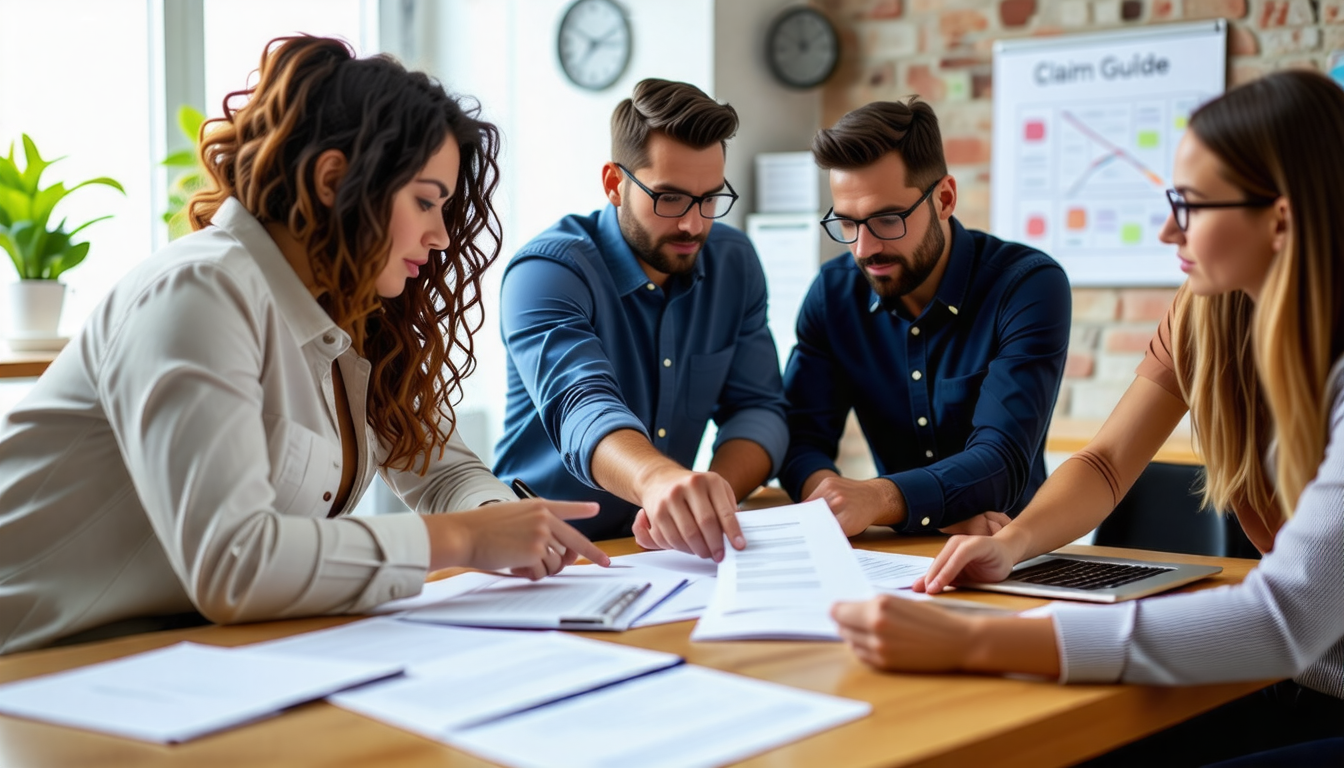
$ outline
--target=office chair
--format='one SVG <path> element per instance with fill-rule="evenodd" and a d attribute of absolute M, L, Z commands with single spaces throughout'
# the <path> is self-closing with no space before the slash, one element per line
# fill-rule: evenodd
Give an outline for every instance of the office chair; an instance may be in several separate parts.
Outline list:
<path fill-rule="evenodd" d="M 1259 553 L 1246 537 L 1234 517 L 1222 515 L 1204 506 L 1196 489 L 1202 469 L 1198 466 L 1153 462 L 1144 471 L 1110 516 L 1098 527 L 1094 540 L 1096 545 L 1134 548 L 1188 554 L 1259 559 Z"/>

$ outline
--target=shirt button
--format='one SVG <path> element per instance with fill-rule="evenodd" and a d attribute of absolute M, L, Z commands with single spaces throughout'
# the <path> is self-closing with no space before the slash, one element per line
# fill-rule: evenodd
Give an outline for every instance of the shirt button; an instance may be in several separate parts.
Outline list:
<path fill-rule="evenodd" d="M 949 306 L 948 309 L 951 314 L 956 315 L 958 314 L 958 308 L 954 306 Z"/>
<path fill-rule="evenodd" d="M 910 331 L 911 335 L 918 336 L 920 333 L 920 329 L 917 327 L 912 327 Z"/>
<path fill-rule="evenodd" d="M 325 492 L 323 495 L 323 501 L 330 501 L 332 497 L 332 496 L 331 492 Z"/>
<path fill-rule="evenodd" d="M 334 343 L 335 339 L 334 335 L 330 334 L 326 334 L 321 338 L 324 343 L 329 345 Z"/>
<path fill-rule="evenodd" d="M 925 454 L 927 458 L 931 458 L 934 456 L 934 452 L 931 450 L 927 450 L 926 449 Z"/>
<path fill-rule="evenodd" d="M 926 417 L 921 416 L 917 420 L 917 424 L 922 427 L 927 425 L 928 421 Z"/>
<path fill-rule="evenodd" d="M 664 367 L 669 367 L 669 369 L 672 365 L 672 362 L 670 358 L 666 358 L 668 359 L 664 359 L 663 363 Z"/>
<path fill-rule="evenodd" d="M 650 291 L 656 290 L 656 285 L 650 282 L 645 285 L 646 289 Z"/>
<path fill-rule="evenodd" d="M 922 372 L 916 370 L 911 373 L 912 379 L 917 381 L 922 379 Z"/>
<path fill-rule="evenodd" d="M 657 432 L 658 438 L 662 438 L 666 437 L 666 429 L 660 428 Z"/>
<path fill-rule="evenodd" d="M 930 518 L 926 517 L 924 517 L 921 521 L 921 525 L 926 527 L 930 525 Z"/>

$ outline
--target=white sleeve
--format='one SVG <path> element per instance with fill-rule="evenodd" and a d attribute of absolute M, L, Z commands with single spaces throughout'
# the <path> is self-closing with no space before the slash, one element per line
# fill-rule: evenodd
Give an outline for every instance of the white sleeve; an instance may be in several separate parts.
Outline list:
<path fill-rule="evenodd" d="M 262 415 L 281 406 L 267 403 L 262 381 L 267 330 L 282 322 L 272 309 L 256 309 L 246 290 L 227 270 L 210 264 L 190 264 L 174 270 L 143 289 L 121 327 L 114 328 L 100 365 L 99 396 L 142 505 L 185 591 L 204 616 L 221 623 L 359 611 L 388 600 L 419 593 L 429 564 L 428 537 L 421 519 L 411 515 L 327 520 L 278 512 Z"/>
<path fill-rule="evenodd" d="M 1069 682 L 1123 681 L 1150 684 L 1191 684 L 1290 677 L 1309 671 L 1311 686 L 1336 696 L 1344 696 L 1344 665 L 1339 664 L 1344 633 L 1344 396 L 1336 397 L 1330 418 L 1329 443 L 1315 479 L 1304 488 L 1293 517 L 1278 533 L 1273 549 L 1241 584 L 1199 592 L 1147 599 L 1131 605 L 1102 608 L 1073 606 L 1055 608 L 1054 619 L 1061 653 L 1062 679 Z"/>
<path fill-rule="evenodd" d="M 470 510 L 492 501 L 517 501 L 516 495 L 492 474 L 488 467 L 467 447 L 458 432 L 454 430 L 440 457 L 438 450 L 433 453 L 428 469 L 422 476 L 419 472 L 423 458 L 417 456 L 417 462 L 412 471 L 379 469 L 385 481 L 415 513 L 426 514 Z M 380 445 L 379 464 L 385 459 L 386 449 Z M 445 416 L 441 427 L 446 430 L 451 423 Z"/>

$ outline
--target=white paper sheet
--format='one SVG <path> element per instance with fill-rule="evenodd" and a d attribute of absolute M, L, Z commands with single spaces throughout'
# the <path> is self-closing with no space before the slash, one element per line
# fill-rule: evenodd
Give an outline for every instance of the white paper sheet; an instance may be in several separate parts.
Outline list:
<path fill-rule="evenodd" d="M 838 630 L 828 613 L 836 601 L 862 601 L 876 594 L 858 564 L 853 550 L 825 502 L 819 500 L 802 504 L 740 512 L 738 516 L 748 546 L 741 552 L 729 548 L 720 567 L 714 598 L 691 634 L 692 641 L 755 639 L 788 639 L 839 640 Z"/>
<path fill-rule="evenodd" d="M 404 621 L 389 617 L 366 619 L 330 628 L 244 646 L 248 651 L 304 658 L 381 662 L 401 664 L 409 675 L 423 665 L 429 665 L 502 642 L 512 642 L 515 637 L 529 638 L 537 636 L 534 632 L 457 627 Z"/>
<path fill-rule="evenodd" d="M 934 562 L 934 558 L 895 553 L 889 553 L 855 549 L 854 553 L 865 575 L 876 590 L 886 592 L 908 589 L 921 576 L 925 574 Z"/>
<path fill-rule="evenodd" d="M 181 642 L 163 649 L 0 686 L 0 712 L 8 714 L 158 743 L 176 743 L 271 715 L 296 704 L 319 698 L 341 689 L 398 673 L 403 668 L 398 664 L 288 657 Z"/>
<path fill-rule="evenodd" d="M 408 620 L 468 626 L 521 628 L 554 628 L 621 631 L 630 628 L 634 621 L 681 586 L 685 580 L 682 576 L 660 571 L 656 575 L 625 578 L 619 569 L 597 569 L 568 572 L 536 582 L 501 576 L 479 588 L 436 604 L 419 607 L 399 615 Z M 581 626 L 563 621 L 565 617 L 588 614 L 617 592 L 641 585 L 647 585 L 633 602 L 608 626 Z"/>
<path fill-rule="evenodd" d="M 549 768 L 561 763 L 572 768 L 612 768 L 620 766 L 687 768 L 722 766 L 860 718 L 872 711 L 869 703 L 828 696 L 698 667 L 682 666 L 451 735 L 447 740 L 453 746 L 516 768 Z"/>
<path fill-rule="evenodd" d="M 449 655 L 435 663 L 418 665 L 405 676 L 332 696 L 331 703 L 431 738 L 442 739 L 456 729 L 483 722 L 681 663 L 678 656 L 552 632 L 536 633 L 494 632 L 498 640 L 485 646 Z"/>

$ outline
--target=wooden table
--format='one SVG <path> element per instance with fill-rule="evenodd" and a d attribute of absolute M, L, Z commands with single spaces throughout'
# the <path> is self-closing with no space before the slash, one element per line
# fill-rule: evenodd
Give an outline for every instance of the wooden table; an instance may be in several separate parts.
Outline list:
<path fill-rule="evenodd" d="M 618 633 L 584 633 L 589 637 L 680 654 L 691 663 L 825 693 L 869 701 L 874 706 L 871 716 L 746 761 L 753 766 L 1065 766 L 1168 726 L 1264 686 L 1262 682 L 1176 688 L 1111 685 L 1062 686 L 1052 682 L 955 675 L 895 675 L 875 672 L 857 661 L 841 644 L 790 642 L 690 643 L 691 621 Z M 0 717 L 0 764 L 20 766 L 348 766 L 477 766 L 489 764 L 435 742 L 320 702 L 301 706 L 275 718 L 169 748 L 13 718 Z M 354 619 L 342 617 L 170 631 L 0 657 L 0 683 L 110 659 L 186 640 L 225 646 L 234 646 L 326 627 Z M 855 539 L 858 547 L 932 556 L 942 546 L 943 538 L 902 538 L 875 528 Z M 1161 554 L 1159 558 L 1223 565 L 1223 574 L 1199 584 L 1200 589 L 1238 581 L 1255 565 L 1254 561 Z M 966 592 L 957 596 L 1014 608 L 1030 607 L 1043 601 L 1013 596 Z M 603 543 L 611 555 L 637 551 L 632 539 Z M 1135 556 L 1133 551 L 1082 546 L 1075 551 Z"/>
<path fill-rule="evenodd" d="M 13 352 L 6 346 L 0 345 L 0 379 L 7 378 L 25 378 L 41 376 L 56 356 L 57 352 Z"/>

